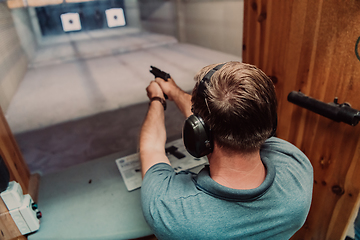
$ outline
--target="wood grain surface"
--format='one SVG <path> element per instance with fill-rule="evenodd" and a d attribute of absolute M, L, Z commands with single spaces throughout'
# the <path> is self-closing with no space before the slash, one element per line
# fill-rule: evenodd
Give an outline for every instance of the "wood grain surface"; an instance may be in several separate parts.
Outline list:
<path fill-rule="evenodd" d="M 336 96 L 340 103 L 349 102 L 354 109 L 360 110 L 360 59 L 359 55 L 360 23 L 360 2 L 353 0 L 342 1 L 338 0 L 317 1 L 303 0 L 280 0 L 276 1 L 256 0 L 245 0 L 243 61 L 256 65 L 264 71 L 275 82 L 279 106 L 278 111 L 279 121 L 277 135 L 291 142 L 301 149 L 310 159 L 314 168 L 314 188 L 313 199 L 310 213 L 304 226 L 292 239 L 344 239 L 347 228 L 351 223 L 352 218 L 359 205 L 360 177 L 360 124 L 354 127 L 346 124 L 333 121 L 288 102 L 287 95 L 292 91 L 300 91 L 306 95 L 327 103 L 332 102 Z"/>
<path fill-rule="evenodd" d="M 14 180 L 20 184 L 24 193 L 24 194 L 28 193 L 29 182 L 30 178 L 30 173 L 26 163 L 25 162 L 19 148 L 17 143 L 11 131 L 2 111 L 0 107 L 0 153 L 7 167 L 10 174 L 10 181 Z"/>

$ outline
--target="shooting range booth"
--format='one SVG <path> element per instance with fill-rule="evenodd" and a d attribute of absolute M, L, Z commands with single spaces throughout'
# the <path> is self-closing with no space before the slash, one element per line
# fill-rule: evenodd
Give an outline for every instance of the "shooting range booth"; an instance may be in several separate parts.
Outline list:
<path fill-rule="evenodd" d="M 360 2 L 335 0 L 323 1 L 305 1 L 286 0 L 272 1 L 262 0 L 214 1 L 158 0 L 152 11 L 144 11 L 139 16 L 144 28 L 164 34 L 175 34 L 179 42 L 194 44 L 230 53 L 232 48 L 237 54 L 241 54 L 243 62 L 255 65 L 264 71 L 271 79 L 275 85 L 278 101 L 278 120 L 277 137 L 287 140 L 304 152 L 310 160 L 314 169 L 314 184 L 312 205 L 304 226 L 291 239 L 345 239 L 354 222 L 360 203 L 360 127 L 359 123 L 360 95 Z M 0 113 L 0 154 L 9 172 L 10 181 L 17 181 L 25 194 L 29 193 L 33 199 L 39 201 L 39 210 L 43 206 L 55 212 L 72 208 L 71 202 L 58 200 L 66 199 L 80 203 L 68 218 L 53 224 L 50 219 L 40 223 L 40 228 L 51 230 L 56 228 L 56 223 L 68 227 L 69 231 L 80 227 L 85 222 L 70 222 L 77 215 L 92 224 L 85 227 L 83 234 L 92 234 L 100 239 L 110 239 L 123 230 L 125 238 L 153 237 L 151 231 L 142 218 L 139 200 L 139 192 L 127 192 L 118 169 L 109 166 L 114 163 L 113 159 L 127 155 L 134 152 L 122 152 L 115 156 L 107 156 L 101 160 L 96 159 L 91 163 L 66 169 L 63 176 L 59 173 L 43 177 L 30 171 L 6 119 L 3 109 Z M 0 200 L 0 228 L 3 234 L 11 238 L 25 239 L 12 220 L 4 204 Z M 40 8 L 47 0 L 9 0 L 7 5 L 3 2 L 0 6 L 7 9 L 24 8 L 26 3 Z M 165 17 L 159 21 L 159 8 L 165 6 L 173 11 L 171 21 L 164 21 Z M 94 215 L 103 222 L 103 232 L 98 235 L 92 232 L 98 222 L 88 220 Z M 146 10 L 150 1 L 123 1 L 126 20 L 131 22 L 125 5 L 131 2 L 136 2 Z M 228 17 L 239 12 L 243 13 L 243 22 L 234 24 Z M 113 221 L 120 212 L 124 213 L 121 219 L 129 219 L 120 226 L 113 222 L 106 225 L 106 221 Z M 226 41 L 234 36 L 238 27 L 242 41 L 234 41 L 226 46 Z M 89 23 L 88 28 L 106 26 L 105 15 L 99 7 L 103 21 L 98 26 Z M 41 202 L 39 191 L 43 188 L 47 189 L 45 194 L 48 202 Z M 222 9 L 216 14 L 206 14 L 207 9 Z M 241 3 L 242 8 L 234 8 L 233 4 Z M 36 233 L 27 237 L 36 240 Z M 167 23 L 177 27 L 169 29 Z M 47 34 L 56 34 L 49 29 Z M 232 31 L 225 31 L 227 25 Z M 88 16 L 84 11 L 82 17 Z"/>

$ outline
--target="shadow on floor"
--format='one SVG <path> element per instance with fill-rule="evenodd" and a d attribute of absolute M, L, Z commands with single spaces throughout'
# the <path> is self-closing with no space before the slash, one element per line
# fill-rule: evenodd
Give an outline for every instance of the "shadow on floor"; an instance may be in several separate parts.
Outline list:
<path fill-rule="evenodd" d="M 15 137 L 25 160 L 29 167 L 31 173 L 38 172 L 43 175 L 59 171 L 68 167 L 115 153 L 125 151 L 136 152 L 137 150 L 139 133 L 148 108 L 148 101 L 116 110 L 97 114 L 92 116 L 55 125 L 53 126 L 18 134 Z M 168 139 L 171 140 L 181 138 L 181 129 L 185 118 L 177 108 L 174 103 L 168 101 L 168 107 L 165 113 L 165 119 Z"/>

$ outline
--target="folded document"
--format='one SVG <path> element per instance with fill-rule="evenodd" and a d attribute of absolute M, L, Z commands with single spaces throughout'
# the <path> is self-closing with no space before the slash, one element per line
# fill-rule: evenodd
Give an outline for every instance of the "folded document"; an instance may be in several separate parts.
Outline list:
<path fill-rule="evenodd" d="M 174 168 L 175 172 L 179 172 L 200 166 L 205 164 L 208 162 L 206 157 L 196 158 L 190 155 L 185 148 L 182 139 L 179 139 L 172 142 L 167 143 L 165 147 L 166 153 L 172 167 Z M 139 152 L 122 158 L 116 159 L 116 163 L 123 179 L 128 190 L 131 191 L 141 187 L 142 180 L 141 171 L 141 165 L 139 156 Z"/>

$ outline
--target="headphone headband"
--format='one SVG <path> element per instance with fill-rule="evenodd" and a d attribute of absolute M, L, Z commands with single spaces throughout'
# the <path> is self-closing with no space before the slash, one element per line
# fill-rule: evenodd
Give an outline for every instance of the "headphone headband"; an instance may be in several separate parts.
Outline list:
<path fill-rule="evenodd" d="M 223 67 L 226 63 L 224 63 L 216 66 L 207 73 L 202 79 L 199 83 L 198 87 L 197 94 L 203 97 L 204 98 L 206 97 L 205 93 L 206 87 L 206 83 L 209 83 L 212 76 L 216 71 Z"/>

